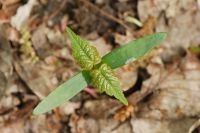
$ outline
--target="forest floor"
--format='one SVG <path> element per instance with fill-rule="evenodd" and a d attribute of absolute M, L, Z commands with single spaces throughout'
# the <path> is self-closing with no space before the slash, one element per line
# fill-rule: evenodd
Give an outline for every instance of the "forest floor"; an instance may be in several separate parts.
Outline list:
<path fill-rule="evenodd" d="M 0 132 L 3 133 L 200 133 L 200 21 L 200 0 L 0 0 Z M 67 102 L 53 110 L 42 115 L 34 116 L 32 112 L 35 106 L 53 90 L 59 85 L 77 73 L 81 69 L 74 60 L 71 54 L 70 41 L 64 29 L 68 26 L 81 36 L 89 40 L 100 52 L 102 56 L 109 52 L 113 49 L 128 42 L 152 33 L 159 32 L 167 32 L 167 39 L 160 45 L 154 49 L 143 58 L 136 62 L 131 63 L 115 71 L 121 82 L 122 88 L 129 102 L 129 106 L 124 106 L 116 100 L 104 94 L 100 94 L 91 88 L 86 89 Z"/>

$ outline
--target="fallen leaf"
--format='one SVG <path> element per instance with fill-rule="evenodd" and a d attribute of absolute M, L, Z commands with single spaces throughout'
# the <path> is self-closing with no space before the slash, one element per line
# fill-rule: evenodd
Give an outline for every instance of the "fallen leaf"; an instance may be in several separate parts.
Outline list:
<path fill-rule="evenodd" d="M 11 25 L 17 29 L 19 30 L 23 30 L 21 29 L 25 27 L 23 26 L 27 24 L 26 23 L 30 15 L 33 8 L 37 3 L 37 1 L 35 0 L 29 0 L 28 3 L 18 8 L 16 15 L 11 18 Z"/>

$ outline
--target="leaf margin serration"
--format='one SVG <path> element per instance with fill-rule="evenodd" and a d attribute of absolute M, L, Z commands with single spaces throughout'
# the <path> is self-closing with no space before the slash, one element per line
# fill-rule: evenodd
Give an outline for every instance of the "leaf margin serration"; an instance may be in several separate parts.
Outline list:
<path fill-rule="evenodd" d="M 115 75 L 113 70 L 106 64 L 100 64 L 102 65 L 98 68 L 91 71 L 90 74 L 92 78 L 92 85 L 101 93 L 105 92 L 107 95 L 112 96 L 113 96 L 124 104 L 127 105 L 128 105 L 128 102 L 123 93 L 122 89 L 120 87 L 120 83 L 118 79 Z"/>
<path fill-rule="evenodd" d="M 101 58 L 96 48 L 97 47 L 95 47 L 91 45 L 90 44 L 87 40 L 83 39 L 79 36 L 74 33 L 68 26 L 66 29 L 68 34 L 70 38 L 72 43 L 71 48 L 72 46 L 72 54 L 74 58 L 83 70 L 90 70 L 97 64 L 101 62 Z"/>

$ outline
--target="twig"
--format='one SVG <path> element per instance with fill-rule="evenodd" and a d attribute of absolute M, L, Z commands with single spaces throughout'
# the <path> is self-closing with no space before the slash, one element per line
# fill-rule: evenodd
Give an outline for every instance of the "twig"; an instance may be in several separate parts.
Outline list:
<path fill-rule="evenodd" d="M 85 2 L 83 3 L 90 7 L 94 9 L 102 15 L 111 20 L 119 24 L 125 28 L 126 29 L 130 31 L 131 31 L 129 27 L 121 20 L 115 17 L 107 12 L 106 12 L 102 10 L 92 3 L 86 0 L 82 0 L 80 1 Z"/>
<path fill-rule="evenodd" d="M 63 0 L 63 1 L 56 11 L 54 13 L 49 16 L 49 20 L 50 19 L 54 18 L 57 14 L 59 14 L 62 9 L 64 9 L 64 8 L 66 4 L 67 0 Z"/>

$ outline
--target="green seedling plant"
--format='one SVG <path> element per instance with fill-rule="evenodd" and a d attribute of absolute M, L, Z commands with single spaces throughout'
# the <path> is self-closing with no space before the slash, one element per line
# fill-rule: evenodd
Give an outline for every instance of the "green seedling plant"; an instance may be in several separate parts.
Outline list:
<path fill-rule="evenodd" d="M 75 34 L 71 29 L 67 27 L 66 29 L 69 37 L 71 40 L 72 54 L 77 63 L 79 64 L 82 69 L 82 71 L 77 74 L 73 77 L 59 86 L 37 105 L 33 112 L 36 115 L 44 113 L 52 109 L 69 100 L 89 85 L 93 85 L 96 90 L 101 93 L 105 93 L 110 96 L 112 96 L 119 100 L 119 101 L 125 105 L 128 105 L 128 102 L 121 88 L 119 79 L 115 76 L 114 69 L 121 67 L 126 64 L 135 61 L 149 51 L 154 47 L 161 43 L 166 37 L 166 33 L 161 32 L 152 34 L 128 43 L 120 47 L 115 49 L 101 58 L 96 48 L 93 46 L 86 40 Z"/>

